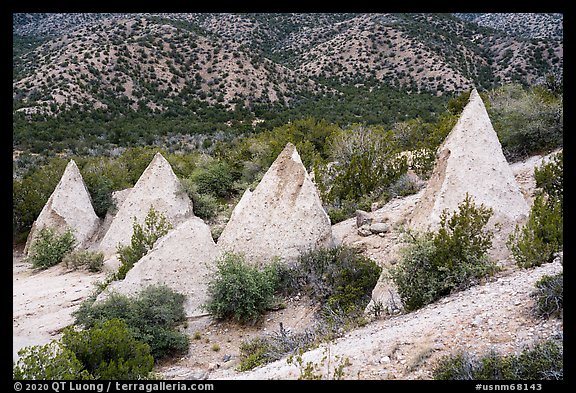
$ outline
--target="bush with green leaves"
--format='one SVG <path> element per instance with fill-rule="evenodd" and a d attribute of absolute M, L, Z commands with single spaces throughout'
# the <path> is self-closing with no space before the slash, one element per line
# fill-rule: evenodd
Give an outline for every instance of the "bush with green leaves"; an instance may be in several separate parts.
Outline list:
<path fill-rule="evenodd" d="M 189 179 L 196 185 L 197 193 L 205 195 L 212 195 L 216 197 L 224 198 L 232 196 L 235 192 L 233 185 L 235 180 L 237 180 L 239 176 L 236 172 L 233 167 L 229 165 L 226 161 L 220 160 L 211 160 L 206 163 L 196 168 L 192 173 Z"/>
<path fill-rule="evenodd" d="M 90 193 L 93 207 L 95 212 L 99 217 L 104 218 L 107 212 L 117 208 L 112 197 L 113 187 L 113 183 L 111 179 L 100 176 L 94 176 L 94 180 L 91 182 L 86 181 L 86 185 Z"/>
<path fill-rule="evenodd" d="M 285 352 L 279 348 L 276 342 L 266 337 L 256 337 L 252 339 L 244 341 L 240 344 L 240 363 L 238 367 L 238 371 L 247 371 L 264 364 L 266 364 L 279 359 L 283 356 Z"/>
<path fill-rule="evenodd" d="M 401 261 L 390 270 L 390 277 L 396 285 L 404 307 L 408 311 L 415 310 L 435 301 L 443 296 L 466 288 L 474 284 L 481 278 L 494 273 L 497 269 L 496 264 L 488 259 L 487 252 L 492 245 L 493 232 L 484 228 L 492 214 L 492 210 L 483 205 L 477 206 L 473 203 L 472 198 L 467 195 L 456 211 L 450 217 L 446 209 L 441 215 L 439 228 L 436 232 L 410 233 L 409 245 L 401 250 L 402 256 Z"/>
<path fill-rule="evenodd" d="M 562 251 L 563 247 L 563 153 L 557 153 L 549 163 L 535 169 L 536 186 L 540 189 L 535 198 L 527 222 L 523 227 L 517 226 L 510 236 L 507 243 L 516 261 L 517 265 L 523 268 L 529 268 L 553 261 L 557 252 Z"/>
<path fill-rule="evenodd" d="M 216 271 L 213 278 L 208 285 L 208 302 L 204 305 L 205 309 L 218 319 L 230 319 L 242 323 L 256 323 L 266 311 L 276 303 L 274 294 L 278 285 L 278 268 L 276 263 L 270 264 L 261 269 L 247 263 L 243 254 L 227 252 L 216 261 Z"/>
<path fill-rule="evenodd" d="M 512 232 L 507 243 L 515 259 L 517 265 L 523 268 L 529 268 L 552 262 L 555 258 L 557 252 L 562 250 L 563 242 L 563 213 L 560 203 L 548 203 L 544 195 L 537 195 L 535 199 L 529 215 L 527 223 L 522 227 L 517 226 L 514 232 Z"/>
<path fill-rule="evenodd" d="M 79 309 L 74 313 L 75 323 L 89 329 L 105 321 L 116 318 L 125 321 L 135 338 L 149 345 L 151 352 L 155 359 L 165 358 L 184 353 L 188 350 L 189 344 L 188 337 L 177 329 L 186 320 L 184 306 L 185 296 L 165 286 L 150 286 L 145 288 L 136 297 L 129 297 L 115 293 L 111 294 L 106 300 L 95 303 L 93 298 L 82 303 Z"/>
<path fill-rule="evenodd" d="M 327 138 L 330 154 L 331 165 L 319 165 L 315 167 L 316 180 L 324 200 L 331 202 L 343 200 L 357 200 L 366 195 L 373 193 L 379 194 L 396 181 L 408 168 L 406 158 L 398 154 L 399 148 L 392 131 L 387 131 L 379 127 L 369 127 L 362 125 L 355 125 L 347 129 L 333 133 Z"/>
<path fill-rule="evenodd" d="M 547 318 L 553 315 L 559 315 L 563 310 L 563 273 L 559 273 L 553 276 L 545 275 L 535 283 L 536 289 L 531 295 L 535 299 L 535 303 L 533 307 L 533 311 L 537 316 Z"/>
<path fill-rule="evenodd" d="M 100 252 L 91 251 L 85 250 L 81 250 L 77 251 L 73 251 L 65 255 L 62 261 L 68 269 L 76 270 L 82 267 L 86 268 L 89 272 L 98 272 L 102 271 L 104 259 L 104 254 Z"/>
<path fill-rule="evenodd" d="M 55 265 L 61 262 L 67 253 L 70 253 L 74 248 L 76 244 L 76 240 L 72 230 L 69 229 L 61 233 L 50 227 L 44 227 L 39 230 L 37 235 L 32 242 L 29 253 L 28 260 L 36 268 L 45 269 Z"/>
<path fill-rule="evenodd" d="M 83 369 L 96 379 L 121 380 L 129 380 L 146 379 L 153 368 L 154 359 L 150 352 L 149 345 L 136 339 L 124 321 L 117 319 L 111 319 L 86 330 L 78 331 L 71 327 L 65 329 L 62 341 L 64 347 L 72 352 L 82 365 Z"/>
<path fill-rule="evenodd" d="M 13 367 L 13 379 L 20 380 L 70 380 L 91 379 L 89 373 L 83 369 L 83 365 L 71 350 L 66 348 L 59 341 L 51 341 L 49 344 L 25 347 L 18 351 L 19 358 L 17 362 Z"/>
<path fill-rule="evenodd" d="M 217 197 L 210 193 L 207 194 L 198 192 L 198 185 L 188 178 L 189 179 L 183 179 L 181 183 L 185 190 L 188 196 L 192 201 L 194 214 L 204 220 L 209 220 L 217 216 L 221 204 L 218 201 Z"/>
<path fill-rule="evenodd" d="M 563 206 L 563 152 L 559 152 L 552 156 L 549 162 L 540 166 L 535 168 L 534 172 L 534 176 L 536 183 L 536 187 L 541 189 L 552 201 L 559 202 Z"/>
<path fill-rule="evenodd" d="M 161 212 L 158 212 L 151 206 L 144 221 L 144 226 L 138 223 L 135 217 L 133 221 L 133 234 L 131 238 L 131 242 L 129 246 L 125 246 L 119 245 L 117 250 L 121 264 L 116 276 L 117 279 L 123 279 L 134 264 L 150 251 L 158 239 L 168 233 L 173 226 Z"/>
<path fill-rule="evenodd" d="M 371 299 L 372 290 L 380 276 L 382 269 L 372 260 L 362 255 L 358 249 L 344 245 L 332 248 L 312 250 L 300 256 L 295 272 L 296 280 L 301 283 L 301 289 L 317 302 L 321 304 L 322 313 L 326 317 L 332 318 L 336 315 L 353 317 L 361 314 Z M 298 286 L 292 284 L 291 288 L 298 290 Z"/>
<path fill-rule="evenodd" d="M 504 154 L 509 161 L 514 161 L 550 150 L 563 145 L 563 99 L 562 95 L 551 91 L 541 86 L 526 88 L 520 85 L 514 84 L 499 87 L 489 93 L 489 105 L 487 109 L 502 146 Z"/>
<path fill-rule="evenodd" d="M 501 355 L 492 351 L 480 357 L 475 356 L 467 352 L 461 352 L 441 358 L 433 371 L 433 379 L 439 380 L 563 380 L 563 344 L 553 339 L 545 341 L 537 342 L 533 346 L 524 348 L 520 354 Z"/>

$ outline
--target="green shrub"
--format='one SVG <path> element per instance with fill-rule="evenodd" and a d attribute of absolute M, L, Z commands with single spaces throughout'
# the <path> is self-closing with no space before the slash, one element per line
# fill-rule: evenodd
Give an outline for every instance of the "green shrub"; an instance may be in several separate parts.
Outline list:
<path fill-rule="evenodd" d="M 277 265 L 272 264 L 267 266 L 262 270 L 248 264 L 242 254 L 226 253 L 216 262 L 217 270 L 213 279 L 208 283 L 208 290 L 209 300 L 205 306 L 206 310 L 219 319 L 232 319 L 241 323 L 256 323 L 266 310 L 273 306 L 275 300 L 274 296 L 278 283 Z"/>
<path fill-rule="evenodd" d="M 353 217 L 355 217 L 356 210 L 370 211 L 371 204 L 373 200 L 378 198 L 370 196 L 361 197 L 358 201 L 354 200 L 343 199 L 332 203 L 327 207 L 327 213 L 329 216 L 331 224 L 335 224 Z"/>
<path fill-rule="evenodd" d="M 274 349 L 274 344 L 270 339 L 259 337 L 254 338 L 254 339 L 242 342 L 240 346 L 240 356 L 241 360 L 237 370 L 242 371 L 247 371 L 264 364 L 266 364 L 279 359 L 280 358 L 273 355 L 278 351 Z"/>
<path fill-rule="evenodd" d="M 66 267 L 70 269 L 75 270 L 81 267 L 85 267 L 88 271 L 93 272 L 100 272 L 103 267 L 104 257 L 103 253 L 91 251 L 84 250 L 82 251 L 73 251 L 65 255 L 62 262 L 64 263 Z"/>
<path fill-rule="evenodd" d="M 204 220 L 209 220 L 217 216 L 220 206 L 218 199 L 214 195 L 199 193 L 197 184 L 188 179 L 183 179 L 182 184 L 187 194 L 192 201 L 193 205 L 194 214 Z"/>
<path fill-rule="evenodd" d="M 404 307 L 407 311 L 411 311 L 433 302 L 441 297 L 466 288 L 474 284 L 479 279 L 496 271 L 496 265 L 487 259 L 487 252 L 491 245 L 493 233 L 484 229 L 493 211 L 481 205 L 477 207 L 473 204 L 472 199 L 467 195 L 463 202 L 458 206 L 458 210 L 450 218 L 446 210 L 442 213 L 440 219 L 440 226 L 437 232 L 428 232 L 412 235 L 409 245 L 401 250 L 402 258 L 399 264 L 390 270 L 390 276 L 396 285 Z"/>
<path fill-rule="evenodd" d="M 511 251 L 515 259 L 517 265 L 523 268 L 528 268 L 538 266 L 544 263 L 549 263 L 553 261 L 556 253 L 562 249 L 563 241 L 563 214 L 561 204 L 558 202 L 551 204 L 547 202 L 544 195 L 537 195 L 535 199 L 527 222 L 524 227 L 517 226 L 510 236 L 507 244 Z"/>
<path fill-rule="evenodd" d="M 529 268 L 553 261 L 556 253 L 563 249 L 563 153 L 555 155 L 551 162 L 535 169 L 536 186 L 542 189 L 535 197 L 527 222 L 523 227 L 517 226 L 510 236 L 507 244 L 513 255 L 518 266 L 525 268 Z"/>
<path fill-rule="evenodd" d="M 551 201 L 558 202 L 563 206 L 563 152 L 559 152 L 552 157 L 549 163 L 543 165 L 534 169 L 534 176 L 537 188 L 541 188 L 544 193 L 549 197 Z"/>
<path fill-rule="evenodd" d="M 431 148 L 420 148 L 422 149 L 412 150 L 412 158 L 410 168 L 420 177 L 424 179 L 428 179 L 434 168 L 437 159 L 436 154 L 436 150 Z"/>
<path fill-rule="evenodd" d="M 124 321 L 117 319 L 111 319 L 88 330 L 76 331 L 72 328 L 65 329 L 62 339 L 62 343 L 68 350 L 72 351 L 85 369 L 96 379 L 127 380 L 146 379 L 153 367 L 154 360 L 151 354 L 149 345 L 139 341 L 135 338 Z"/>
<path fill-rule="evenodd" d="M 234 193 L 233 183 L 238 177 L 233 169 L 227 162 L 218 160 L 212 160 L 200 167 L 195 169 L 189 179 L 196 185 L 198 194 L 210 195 L 223 198 L 232 196 Z"/>
<path fill-rule="evenodd" d="M 439 360 L 433 371 L 433 379 L 438 380 L 554 380 L 563 379 L 563 344 L 555 341 L 554 339 L 536 343 L 531 347 L 525 347 L 519 355 L 500 355 L 493 351 L 479 358 L 466 352 L 460 352 L 454 355 L 445 356 Z"/>
<path fill-rule="evenodd" d="M 91 182 L 86 181 L 86 185 L 90 193 L 93 207 L 95 212 L 99 217 L 104 218 L 108 211 L 115 208 L 115 203 L 112 197 L 113 187 L 113 181 L 103 176 L 94 176 Z"/>
<path fill-rule="evenodd" d="M 301 283 L 302 289 L 316 302 L 320 303 L 325 316 L 336 317 L 348 316 L 354 317 L 362 313 L 371 298 L 372 291 L 381 274 L 381 268 L 371 259 L 363 256 L 359 250 L 345 245 L 333 248 L 313 250 L 300 256 L 299 263 L 295 268 L 296 281 Z M 292 287 L 298 291 L 297 286 Z"/>
<path fill-rule="evenodd" d="M 513 373 L 510 379 L 527 380 L 563 380 L 563 345 L 553 340 L 538 342 L 530 348 L 524 349 L 519 356 L 512 357 L 511 364 Z"/>
<path fill-rule="evenodd" d="M 134 264 L 150 251 L 158 239 L 168 233 L 173 227 L 172 225 L 161 212 L 157 212 L 151 205 L 144 222 L 144 226 L 140 225 L 134 217 L 133 226 L 133 234 L 131 238 L 131 243 L 128 247 L 119 245 L 117 249 L 121 265 L 116 275 L 116 279 L 123 279 Z"/>
<path fill-rule="evenodd" d="M 406 157 L 398 156 L 399 150 L 397 142 L 392 131 L 386 131 L 378 127 L 368 127 L 360 125 L 356 125 L 348 129 L 334 132 L 327 138 L 330 154 L 331 165 L 315 165 L 316 180 L 324 200 L 331 202 L 337 202 L 343 200 L 357 201 L 364 196 L 372 193 L 378 196 L 397 180 L 408 168 Z"/>
<path fill-rule="evenodd" d="M 488 112 L 502 145 L 503 151 L 508 161 L 515 161 L 536 153 L 540 153 L 561 146 L 563 142 L 563 100 L 561 95 L 552 94 L 541 87 L 535 87 L 527 89 L 519 85 L 507 85 L 498 88 L 489 93 L 489 104 Z"/>
<path fill-rule="evenodd" d="M 537 289 L 530 295 L 535 298 L 535 304 L 533 310 L 536 315 L 541 317 L 548 318 L 553 315 L 559 314 L 563 309 L 563 273 L 559 273 L 553 276 L 545 275 L 535 283 Z"/>
<path fill-rule="evenodd" d="M 69 229 L 59 235 L 55 229 L 48 227 L 42 227 L 39 231 L 37 236 L 32 243 L 30 247 L 30 251 L 28 259 L 35 268 L 45 269 L 60 263 L 66 254 L 72 251 L 75 246 L 76 240 L 72 230 Z"/>
<path fill-rule="evenodd" d="M 86 328 L 91 328 L 102 322 L 113 319 L 120 319 L 125 321 L 135 338 L 149 345 L 155 359 L 165 358 L 186 352 L 190 344 L 187 336 L 177 330 L 178 325 L 185 321 L 185 315 L 184 306 L 185 296 L 176 292 L 165 286 L 150 286 L 143 289 L 137 297 L 129 297 L 114 293 L 102 302 L 94 303 L 93 299 L 82 303 L 79 309 L 74 313 L 75 323 Z"/>
<path fill-rule="evenodd" d="M 60 342 L 52 341 L 44 346 L 33 346 L 21 348 L 18 353 L 20 357 L 18 361 L 13 367 L 13 379 L 22 380 L 68 380 L 91 379 L 87 372 L 82 370 L 82 365 L 73 352 L 63 347 Z"/>

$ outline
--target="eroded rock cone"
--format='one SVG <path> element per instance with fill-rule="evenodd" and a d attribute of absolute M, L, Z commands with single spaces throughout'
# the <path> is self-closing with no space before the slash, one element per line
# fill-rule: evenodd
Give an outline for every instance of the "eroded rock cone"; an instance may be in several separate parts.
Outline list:
<path fill-rule="evenodd" d="M 165 285 L 186 296 L 185 309 L 187 317 L 199 316 L 206 313 L 201 306 L 208 301 L 208 284 L 215 270 L 215 262 L 219 254 L 211 235 L 210 228 L 199 217 L 191 217 L 162 238 L 158 240 L 154 247 L 130 269 L 123 280 L 112 282 L 109 286 L 96 300 L 101 301 L 105 299 L 114 291 L 129 296 L 135 296 L 149 285 Z"/>
<path fill-rule="evenodd" d="M 228 223 L 218 240 L 220 250 L 244 253 L 249 262 L 260 266 L 268 263 L 276 256 L 285 261 L 294 261 L 302 252 L 323 247 L 330 247 L 334 246 L 330 220 L 323 208 L 316 188 L 305 168 L 294 145 L 289 142 L 266 173 L 259 184 L 253 192 L 244 194 L 241 201 L 234 210 Z"/>
<path fill-rule="evenodd" d="M 98 248 L 108 257 L 116 253 L 118 244 L 129 245 L 133 232 L 133 216 L 141 225 L 152 206 L 156 211 L 163 214 L 174 227 L 189 217 L 193 215 L 192 202 L 183 190 L 179 180 L 168 162 L 160 153 L 156 153 L 153 159 L 119 207 L 116 215 L 113 219 L 108 230 L 104 235 Z"/>
<path fill-rule="evenodd" d="M 51 227 L 58 232 L 62 233 L 68 229 L 73 230 L 77 243 L 77 249 L 86 246 L 90 238 L 97 228 L 100 222 L 93 208 L 90 196 L 79 170 L 74 160 L 70 160 L 59 182 L 33 225 L 28 237 L 25 247 L 24 254 L 28 254 L 30 246 L 37 236 L 39 230 L 43 227 Z"/>
<path fill-rule="evenodd" d="M 514 228 L 516 224 L 525 221 L 529 212 L 529 208 L 522 194 L 509 165 L 505 158 L 497 135 L 492 125 L 483 102 L 475 88 L 471 93 L 470 98 L 457 123 L 440 147 L 438 160 L 422 197 L 409 218 L 409 226 L 414 229 L 437 229 L 442 211 L 446 209 L 452 214 L 468 193 L 476 205 L 482 204 L 493 209 L 493 215 L 488 224 L 489 228 L 495 231 L 493 242 L 492 255 L 501 258 L 508 256 L 505 244 L 508 235 Z M 497 222 L 501 227 L 494 227 Z"/>

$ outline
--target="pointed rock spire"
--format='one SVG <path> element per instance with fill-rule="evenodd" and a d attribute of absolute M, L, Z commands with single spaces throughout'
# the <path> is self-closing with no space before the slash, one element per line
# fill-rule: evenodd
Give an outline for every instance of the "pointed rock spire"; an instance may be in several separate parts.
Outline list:
<path fill-rule="evenodd" d="M 59 182 L 33 225 L 27 240 L 25 248 L 25 254 L 27 254 L 30 246 L 41 228 L 45 226 L 54 228 L 59 232 L 63 232 L 68 228 L 73 230 L 79 248 L 85 245 L 98 227 L 100 221 L 94 211 L 89 193 L 84 182 L 80 172 L 74 160 L 70 160 Z"/>
<path fill-rule="evenodd" d="M 199 316 L 206 313 L 201 306 L 208 301 L 208 283 L 215 270 L 215 262 L 218 256 L 218 250 L 212 238 L 210 228 L 199 217 L 191 217 L 159 240 L 152 250 L 138 261 L 123 280 L 112 282 L 105 292 L 98 297 L 97 301 L 102 301 L 113 292 L 131 296 L 135 295 L 150 285 L 165 285 L 186 296 L 185 309 L 187 317 Z"/>
<path fill-rule="evenodd" d="M 174 227 L 187 218 L 193 215 L 192 202 L 183 190 L 179 180 L 172 170 L 170 164 L 160 153 L 156 153 L 154 157 L 120 206 L 116 215 L 112 221 L 108 230 L 104 235 L 98 248 L 107 256 L 113 255 L 116 251 L 118 244 L 129 245 L 133 231 L 133 216 L 139 223 L 143 222 L 151 206 L 163 214 Z"/>
<path fill-rule="evenodd" d="M 439 224 L 441 212 L 446 209 L 450 212 L 456 211 L 458 206 L 469 193 L 476 205 L 482 204 L 493 209 L 494 213 L 488 225 L 499 223 L 501 228 L 490 228 L 495 230 L 494 247 L 507 254 L 502 248 L 507 236 L 517 223 L 522 221 L 528 216 L 529 208 L 522 194 L 509 165 L 505 158 L 497 135 L 492 125 L 483 102 L 477 91 L 473 88 L 468 102 L 456 124 L 440 147 L 438 160 L 424 192 L 409 219 L 409 227 L 416 229 L 435 228 Z"/>
<path fill-rule="evenodd" d="M 333 240 L 330 220 L 323 208 L 316 188 L 305 168 L 294 145 L 289 142 L 268 170 L 254 191 L 245 193 L 233 212 L 229 221 L 218 240 L 218 245 L 221 250 L 244 253 L 248 261 L 257 265 L 267 264 L 276 256 L 286 260 L 295 260 L 302 252 L 320 247 L 333 247 Z"/>

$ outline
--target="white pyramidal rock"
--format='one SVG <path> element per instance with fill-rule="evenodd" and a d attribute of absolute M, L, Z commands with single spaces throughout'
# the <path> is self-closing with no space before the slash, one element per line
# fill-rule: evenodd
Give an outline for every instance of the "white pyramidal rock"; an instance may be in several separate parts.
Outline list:
<path fill-rule="evenodd" d="M 118 244 L 129 245 L 133 232 L 133 217 L 142 225 L 151 207 L 163 214 L 174 227 L 189 217 L 193 215 L 192 203 L 183 189 L 179 180 L 172 170 L 170 164 L 160 153 L 156 153 L 154 157 L 134 186 L 125 197 L 100 243 L 99 248 L 107 257 L 116 253 Z"/>
<path fill-rule="evenodd" d="M 129 296 L 135 296 L 150 285 L 165 285 L 186 296 L 185 309 L 187 317 L 194 317 L 207 314 L 202 307 L 208 300 L 208 285 L 216 270 L 215 266 L 219 253 L 215 243 L 212 238 L 210 228 L 199 217 L 190 217 L 166 235 L 158 240 L 154 247 L 130 269 L 123 280 L 112 282 L 103 293 L 98 296 L 97 301 L 103 301 L 112 293 L 117 293 Z"/>
<path fill-rule="evenodd" d="M 100 221 L 93 208 L 90 195 L 87 189 L 80 172 L 74 160 L 70 160 L 65 169 L 64 173 L 32 227 L 27 240 L 24 252 L 28 254 L 30 246 L 36 238 L 40 229 L 44 227 L 51 227 L 61 234 L 68 229 L 72 230 L 77 242 L 77 248 L 85 247 L 90 240 L 92 235 L 98 228 Z"/>
<path fill-rule="evenodd" d="M 476 205 L 482 204 L 493 209 L 493 214 L 487 227 L 495 232 L 491 254 L 503 258 L 509 254 L 506 250 L 505 243 L 508 235 L 514 228 L 516 224 L 524 222 L 529 212 L 529 208 L 510 167 L 504 156 L 498 137 L 493 127 L 483 102 L 477 91 L 473 88 L 468 102 L 456 124 L 438 150 L 438 160 L 424 192 L 408 221 L 411 229 L 436 229 L 440 222 L 440 214 L 445 208 L 451 215 L 468 194 Z"/>
<path fill-rule="evenodd" d="M 270 262 L 276 256 L 287 262 L 296 260 L 303 252 L 323 247 L 332 247 L 334 243 L 330 220 L 322 206 L 317 189 L 306 170 L 294 145 L 289 142 L 268 170 L 253 192 L 246 191 L 232 213 L 231 217 L 218 240 L 217 246 L 223 251 L 229 251 L 244 254 L 248 262 L 261 266 Z"/>

